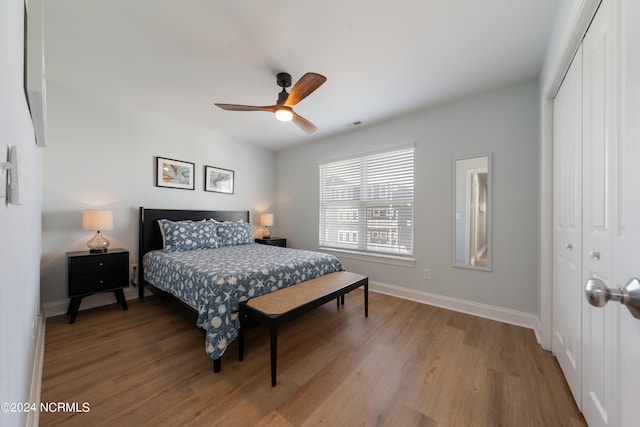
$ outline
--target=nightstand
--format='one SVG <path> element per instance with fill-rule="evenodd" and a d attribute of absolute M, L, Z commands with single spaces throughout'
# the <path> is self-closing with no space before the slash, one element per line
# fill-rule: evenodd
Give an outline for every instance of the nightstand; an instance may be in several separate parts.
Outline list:
<path fill-rule="evenodd" d="M 70 252 L 66 253 L 68 266 L 67 272 L 68 276 L 68 295 L 70 302 L 67 313 L 71 315 L 69 323 L 74 323 L 83 297 L 96 293 L 105 291 L 114 292 L 117 302 L 121 304 L 124 311 L 128 309 L 124 295 L 123 288 L 128 287 L 129 254 L 127 250 L 115 248 L 103 253 L 91 253 L 87 251 Z"/>
<path fill-rule="evenodd" d="M 274 237 L 267 239 L 261 238 L 263 239 L 257 238 L 255 240 L 256 243 L 269 245 L 282 247 L 286 247 L 286 238 L 283 238 Z"/>

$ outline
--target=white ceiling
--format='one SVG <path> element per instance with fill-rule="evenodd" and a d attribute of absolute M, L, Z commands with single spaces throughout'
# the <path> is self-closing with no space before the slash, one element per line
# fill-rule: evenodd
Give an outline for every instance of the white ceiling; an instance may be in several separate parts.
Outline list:
<path fill-rule="evenodd" d="M 46 0 L 45 5 L 45 58 L 47 79 L 84 92 L 209 129 L 235 139 L 277 150 L 349 130 L 355 121 L 363 121 L 363 126 L 412 111 L 538 77 L 559 0 L 326 0 L 320 1 L 282 0 Z M 295 107 L 296 112 L 317 125 L 319 132 L 310 137 L 294 124 L 278 122 L 269 112 L 230 112 L 214 107 L 214 102 L 256 105 L 274 105 L 279 91 L 275 76 L 280 71 L 291 73 L 294 83 L 308 70 L 327 76 L 327 82 Z"/>

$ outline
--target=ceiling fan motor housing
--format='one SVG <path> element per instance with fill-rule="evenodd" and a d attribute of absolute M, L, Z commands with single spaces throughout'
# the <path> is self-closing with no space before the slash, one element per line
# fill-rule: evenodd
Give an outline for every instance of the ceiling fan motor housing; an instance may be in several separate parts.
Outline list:
<path fill-rule="evenodd" d="M 277 105 L 282 105 L 287 101 L 289 94 L 285 89 L 291 85 L 291 76 L 287 73 L 282 72 L 277 74 L 277 83 L 283 90 L 279 93 L 278 98 L 276 102 Z"/>
<path fill-rule="evenodd" d="M 292 81 L 291 79 L 291 75 L 288 73 L 282 72 L 277 74 L 277 84 L 284 89 L 285 88 L 291 86 Z"/>

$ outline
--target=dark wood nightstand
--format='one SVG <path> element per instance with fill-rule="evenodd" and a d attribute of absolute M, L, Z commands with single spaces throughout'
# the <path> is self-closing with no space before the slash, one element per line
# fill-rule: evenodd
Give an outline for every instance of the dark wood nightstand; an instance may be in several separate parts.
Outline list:
<path fill-rule="evenodd" d="M 274 237 L 267 239 L 261 238 L 263 239 L 257 238 L 255 240 L 256 243 L 269 245 L 282 247 L 286 247 L 286 238 L 283 238 Z"/>
<path fill-rule="evenodd" d="M 87 251 L 68 252 L 66 255 L 68 264 L 68 295 L 70 302 L 67 313 L 71 315 L 69 323 L 74 323 L 83 297 L 99 292 L 112 291 L 124 310 L 128 308 L 124 295 L 123 288 L 128 287 L 129 254 L 127 250 L 115 248 L 103 253 L 91 253 Z"/>

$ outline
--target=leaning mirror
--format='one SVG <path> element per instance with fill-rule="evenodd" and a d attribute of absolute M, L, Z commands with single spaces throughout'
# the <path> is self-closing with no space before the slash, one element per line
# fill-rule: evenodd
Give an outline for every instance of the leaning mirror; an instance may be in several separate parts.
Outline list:
<path fill-rule="evenodd" d="M 453 170 L 454 194 L 454 223 L 453 266 L 457 267 L 484 270 L 492 270 L 491 243 L 491 155 L 482 155 L 482 156 L 462 158 L 454 160 Z"/>

